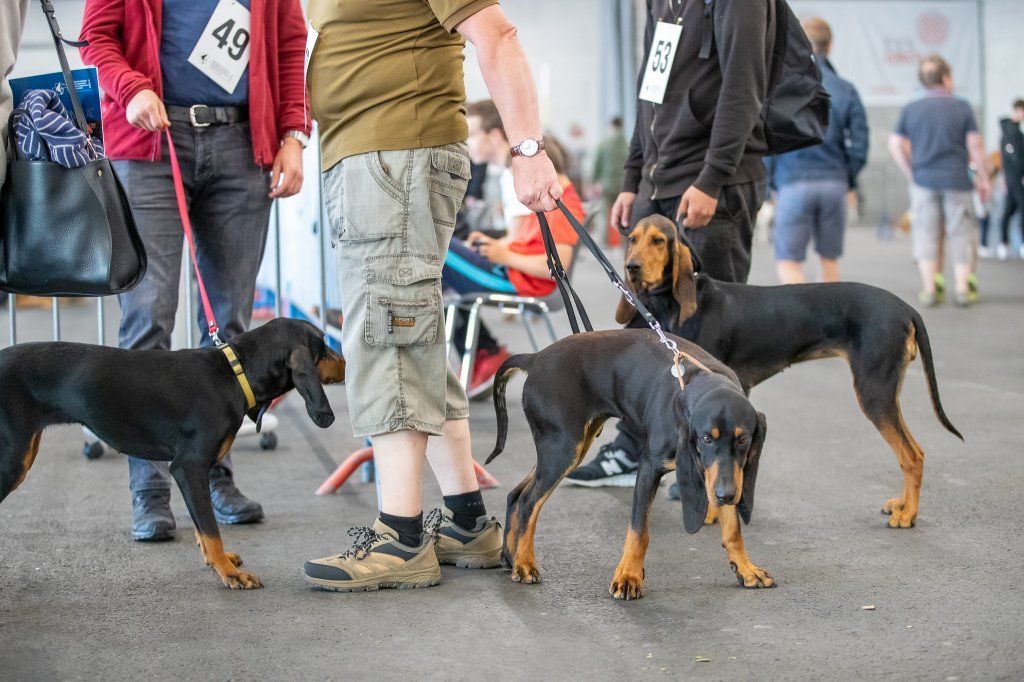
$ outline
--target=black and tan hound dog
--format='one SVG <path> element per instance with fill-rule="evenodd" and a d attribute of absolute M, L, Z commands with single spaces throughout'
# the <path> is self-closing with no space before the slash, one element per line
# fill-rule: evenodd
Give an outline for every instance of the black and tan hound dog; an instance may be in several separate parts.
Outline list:
<path fill-rule="evenodd" d="M 801 361 L 843 356 L 850 366 L 860 407 L 895 453 L 905 478 L 902 494 L 883 503 L 891 528 L 912 528 L 918 514 L 924 454 L 903 419 L 898 399 L 907 366 L 920 353 L 934 411 L 943 427 L 962 440 L 962 436 L 946 416 L 940 400 L 928 335 L 922 318 L 911 306 L 885 290 L 859 283 L 806 284 L 763 287 L 717 281 L 700 274 L 700 262 L 686 240 L 680 238 L 675 223 L 659 215 L 642 219 L 629 235 L 625 261 L 627 283 L 666 329 L 699 345 L 735 371 L 745 391 Z M 627 326 L 647 326 L 624 298 L 617 308 L 616 321 Z"/>
<path fill-rule="evenodd" d="M 616 330 L 578 334 L 564 339 L 535 354 L 515 355 L 498 370 L 494 395 L 498 427 L 496 446 L 487 463 L 503 451 L 508 428 L 505 389 L 511 375 L 521 370 L 528 373 L 523 394 L 523 408 L 535 440 L 538 464 L 508 496 L 503 560 L 516 582 L 539 583 L 534 538 L 540 509 L 562 478 L 581 462 L 608 417 L 625 418 L 643 426 L 647 445 L 641 457 L 623 554 L 610 585 L 610 594 L 622 600 L 642 597 L 645 555 L 648 545 L 648 515 L 663 474 L 674 469 L 682 494 L 683 519 L 686 530 L 692 534 L 702 527 L 711 508 L 717 509 L 729 562 L 743 587 L 773 587 L 773 577 L 750 561 L 743 545 L 739 517 L 748 523 L 753 508 L 755 480 L 766 431 L 765 417 L 752 407 L 733 372 L 691 342 L 673 339 L 689 357 L 683 361 L 685 389 L 672 372 L 672 356 L 651 330 Z"/>
<path fill-rule="evenodd" d="M 344 360 L 327 347 L 322 331 L 303 321 L 280 319 L 233 338 L 225 350 L 214 348 L 175 351 L 131 350 L 71 343 L 27 343 L 0 350 L 0 384 L 4 393 L 0 411 L 0 502 L 23 482 L 36 457 L 43 429 L 54 424 L 82 423 L 113 449 L 154 460 L 170 461 L 170 470 L 180 489 L 195 526 L 195 536 L 206 563 L 214 569 L 227 587 L 246 589 L 263 586 L 257 576 L 238 570 L 241 561 L 237 554 L 224 551 L 209 492 L 209 470 L 229 450 L 246 413 L 255 421 L 272 401 L 294 387 L 304 399 L 311 420 L 325 429 L 335 418 L 321 384 L 344 381 Z"/>

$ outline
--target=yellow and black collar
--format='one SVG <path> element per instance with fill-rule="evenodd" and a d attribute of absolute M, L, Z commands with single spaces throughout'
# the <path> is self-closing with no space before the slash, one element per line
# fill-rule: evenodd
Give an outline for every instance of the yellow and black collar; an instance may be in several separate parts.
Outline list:
<path fill-rule="evenodd" d="M 256 405 L 255 397 L 250 384 L 245 374 L 242 366 L 234 351 L 230 346 L 225 344 L 220 348 L 226 357 L 246 398 L 247 404 L 247 409 L 253 409 Z"/>

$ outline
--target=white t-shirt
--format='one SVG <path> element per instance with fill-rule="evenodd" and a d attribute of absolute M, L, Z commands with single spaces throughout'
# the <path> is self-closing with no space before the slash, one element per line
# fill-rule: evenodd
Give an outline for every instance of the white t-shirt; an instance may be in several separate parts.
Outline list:
<path fill-rule="evenodd" d="M 510 230 L 516 219 L 530 215 L 531 210 L 519 201 L 517 195 L 514 185 L 513 174 L 509 168 L 504 168 L 500 177 L 501 191 L 501 195 L 505 225 Z"/>

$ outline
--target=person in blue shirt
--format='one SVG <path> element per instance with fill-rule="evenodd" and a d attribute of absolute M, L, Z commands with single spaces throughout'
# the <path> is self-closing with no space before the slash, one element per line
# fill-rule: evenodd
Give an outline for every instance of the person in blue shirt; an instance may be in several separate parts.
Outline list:
<path fill-rule="evenodd" d="M 941 56 L 933 55 L 923 59 L 919 68 L 919 78 L 926 91 L 923 96 L 907 105 L 901 112 L 889 142 L 889 150 L 898 167 L 911 183 L 911 229 L 914 251 L 922 282 L 919 300 L 927 306 L 939 305 L 944 298 L 943 258 L 947 257 L 954 262 L 956 305 L 964 307 L 977 301 L 978 289 L 975 275 L 979 230 L 973 207 L 973 194 L 976 189 L 982 203 L 987 202 L 991 191 L 983 140 L 968 102 L 953 95 L 953 80 L 950 66 Z M 949 241 L 948 248 L 943 248 L 943 232 Z"/>
<path fill-rule="evenodd" d="M 839 281 L 839 259 L 842 255 L 847 212 L 846 194 L 856 186 L 857 177 L 867 161 L 869 132 L 866 114 L 857 90 L 851 83 L 839 77 L 828 59 L 832 43 L 832 30 L 823 19 L 813 18 L 804 22 L 803 27 L 814 48 L 821 69 L 823 85 L 831 97 L 830 122 L 822 144 L 766 159 L 770 188 L 777 194 L 774 239 L 778 278 L 785 284 L 806 282 L 802 264 L 812 237 L 821 263 L 822 281 Z"/>

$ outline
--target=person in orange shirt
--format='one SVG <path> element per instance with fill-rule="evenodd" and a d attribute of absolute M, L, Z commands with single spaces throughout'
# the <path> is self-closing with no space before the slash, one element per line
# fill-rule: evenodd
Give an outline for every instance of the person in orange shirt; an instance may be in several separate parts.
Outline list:
<path fill-rule="evenodd" d="M 532 212 L 523 219 L 516 234 L 496 239 L 479 232 L 471 232 L 466 241 L 452 240 L 442 272 L 442 288 L 459 293 L 496 292 L 524 296 L 544 297 L 552 293 L 556 286 L 549 273 L 538 216 Z M 490 100 L 471 104 L 468 109 L 470 155 L 474 163 L 504 163 L 506 158 L 492 158 L 500 154 L 507 154 L 508 146 L 497 110 Z M 467 394 L 470 399 L 486 394 L 493 385 L 495 373 L 509 354 L 481 323 L 477 354 Z M 562 201 L 578 221 L 583 221 L 583 203 L 565 172 L 565 155 L 560 146 L 549 136 L 545 136 L 546 150 L 556 170 L 563 192 Z M 559 255 L 566 269 L 570 266 L 577 234 L 563 214 L 557 210 L 546 214 Z M 454 328 L 454 344 L 460 355 L 464 350 L 466 331 L 465 314 L 460 312 Z"/>

